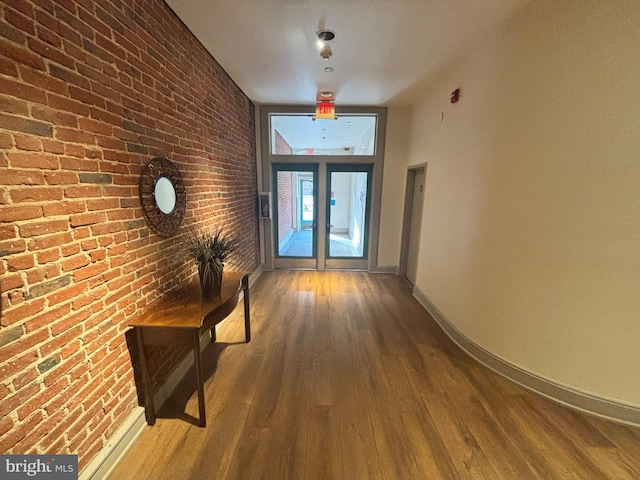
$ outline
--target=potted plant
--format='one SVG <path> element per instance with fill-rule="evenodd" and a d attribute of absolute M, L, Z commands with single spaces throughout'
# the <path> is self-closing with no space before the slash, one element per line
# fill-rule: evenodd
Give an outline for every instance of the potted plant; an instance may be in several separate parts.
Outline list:
<path fill-rule="evenodd" d="M 209 233 L 197 234 L 188 236 L 185 242 L 185 247 L 188 254 L 194 258 L 197 264 L 201 288 L 203 298 L 210 299 L 214 297 L 220 293 L 222 284 L 222 278 L 225 260 L 229 254 L 236 250 L 237 246 L 237 242 L 232 238 L 225 234 L 219 229 L 216 233 Z"/>

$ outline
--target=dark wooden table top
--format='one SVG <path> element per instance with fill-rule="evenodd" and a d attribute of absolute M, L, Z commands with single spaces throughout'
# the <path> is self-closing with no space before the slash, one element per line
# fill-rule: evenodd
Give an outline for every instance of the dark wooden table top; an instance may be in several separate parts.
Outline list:
<path fill-rule="evenodd" d="M 223 283 L 220 295 L 210 300 L 202 298 L 199 281 L 190 283 L 174 292 L 170 292 L 161 302 L 147 310 L 144 314 L 128 324 L 132 327 L 165 327 L 195 329 L 202 328 L 206 316 L 229 303 L 237 302 L 242 279 L 248 273 L 244 272 L 229 272 L 225 271 L 223 275 Z"/>

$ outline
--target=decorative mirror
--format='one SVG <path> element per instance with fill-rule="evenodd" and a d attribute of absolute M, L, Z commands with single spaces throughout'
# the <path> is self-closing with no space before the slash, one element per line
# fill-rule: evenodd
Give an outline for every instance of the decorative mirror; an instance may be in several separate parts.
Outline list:
<path fill-rule="evenodd" d="M 174 164 L 166 158 L 153 158 L 142 170 L 139 183 L 139 192 L 141 205 L 144 216 L 149 226 L 159 235 L 166 237 L 170 236 L 181 224 L 184 218 L 186 210 L 186 193 L 180 173 Z"/>

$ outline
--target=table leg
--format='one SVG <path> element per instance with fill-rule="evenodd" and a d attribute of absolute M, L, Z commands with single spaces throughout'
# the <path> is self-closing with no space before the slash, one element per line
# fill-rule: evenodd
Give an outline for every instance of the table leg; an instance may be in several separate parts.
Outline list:
<path fill-rule="evenodd" d="M 248 344 L 251 340 L 250 317 L 250 311 L 249 288 L 249 278 L 246 274 L 242 279 L 243 294 L 244 302 L 244 310 L 245 332 L 245 340 Z"/>
<path fill-rule="evenodd" d="M 145 354 L 142 330 L 142 328 L 135 328 L 139 355 L 139 363 L 141 371 L 144 392 L 145 410 L 145 415 L 148 425 L 153 426 L 155 423 L 155 409 L 148 366 Z"/>
<path fill-rule="evenodd" d="M 199 427 L 206 427 L 205 401 L 204 386 L 203 369 L 198 330 L 194 328 L 193 333 L 193 340 L 194 358 L 195 370 L 198 394 L 199 414 Z"/>

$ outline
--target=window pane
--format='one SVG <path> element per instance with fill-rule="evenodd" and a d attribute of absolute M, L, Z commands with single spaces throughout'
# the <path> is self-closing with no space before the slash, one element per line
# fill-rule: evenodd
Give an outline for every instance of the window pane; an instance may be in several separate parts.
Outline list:
<path fill-rule="evenodd" d="M 311 115 L 270 115 L 271 154 L 276 155 L 347 155 L 370 156 L 374 155 L 377 115 L 347 115 L 339 116 L 337 120 L 313 120 Z"/>
<path fill-rule="evenodd" d="M 276 204 L 277 212 L 278 256 L 283 257 L 313 257 L 313 249 L 315 217 L 314 192 L 314 179 L 313 172 L 301 171 L 278 171 L 276 176 L 277 200 Z"/>
<path fill-rule="evenodd" d="M 329 221 L 330 225 L 329 242 L 329 257 L 351 257 L 362 258 L 364 254 L 365 235 L 367 231 L 365 223 L 366 218 L 368 177 L 368 172 L 332 172 L 330 179 L 330 200 Z"/>

